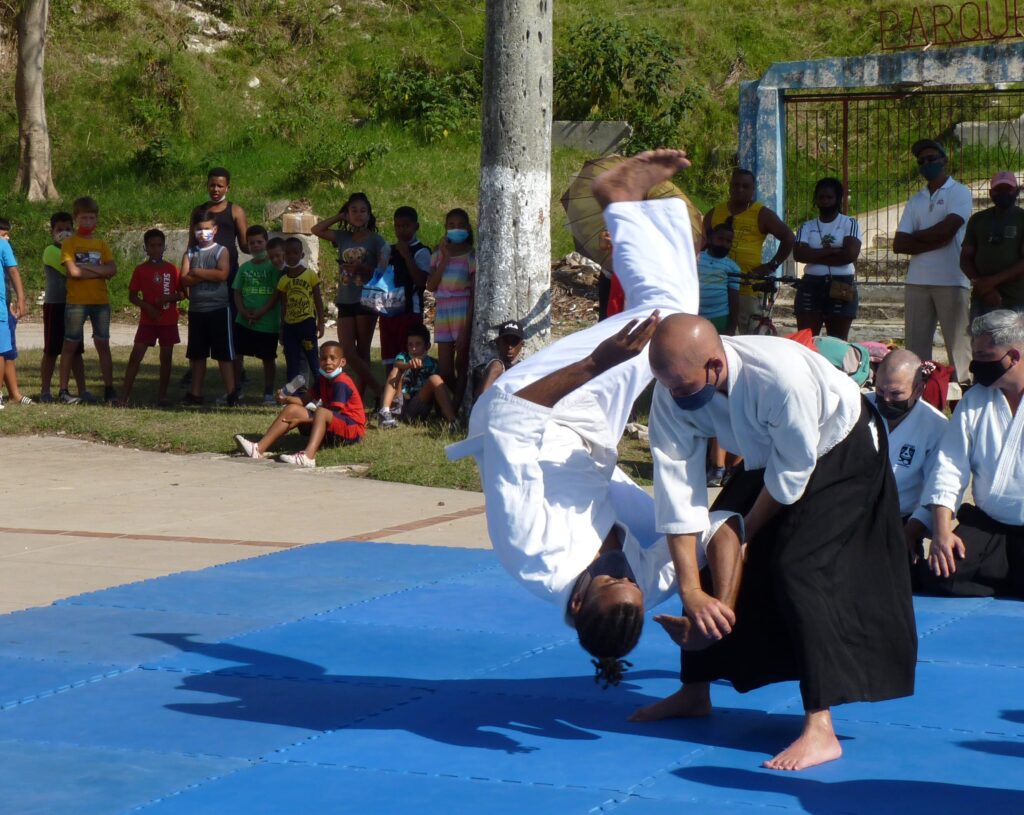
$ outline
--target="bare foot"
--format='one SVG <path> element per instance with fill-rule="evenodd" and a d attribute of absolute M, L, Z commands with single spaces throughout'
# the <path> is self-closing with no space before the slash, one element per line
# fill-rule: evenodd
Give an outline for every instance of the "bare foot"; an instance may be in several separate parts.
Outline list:
<path fill-rule="evenodd" d="M 708 683 L 693 683 L 684 686 L 677 692 L 653 704 L 639 708 L 629 717 L 629 721 L 643 722 L 654 721 L 670 718 L 693 718 L 709 716 L 712 710 L 710 695 L 710 687 Z"/>
<path fill-rule="evenodd" d="M 614 202 L 643 200 L 649 189 L 658 184 L 669 179 L 679 171 L 691 165 L 684 151 L 669 149 L 649 150 L 630 158 L 598 176 L 592 183 L 592 193 L 603 208 Z"/>
<path fill-rule="evenodd" d="M 685 651 L 702 651 L 717 641 L 701 633 L 686 616 L 661 615 L 654 616 L 654 621 L 660 624 L 673 641 Z"/>
<path fill-rule="evenodd" d="M 829 709 L 806 713 L 803 732 L 791 745 L 773 758 L 763 763 L 762 767 L 779 770 L 801 770 L 841 758 L 842 748 L 835 735 Z"/>

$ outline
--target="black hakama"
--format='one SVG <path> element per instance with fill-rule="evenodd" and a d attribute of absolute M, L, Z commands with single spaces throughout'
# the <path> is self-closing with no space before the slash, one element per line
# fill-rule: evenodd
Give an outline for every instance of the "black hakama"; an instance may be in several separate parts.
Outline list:
<path fill-rule="evenodd" d="M 850 702 L 882 700 L 913 695 L 917 645 L 908 559 L 901 527 L 898 494 L 890 468 L 885 431 L 874 433 L 869 419 L 883 425 L 866 399 L 859 420 L 845 440 L 819 459 L 802 498 L 784 509 L 749 543 L 736 610 L 736 624 L 731 634 L 703 651 L 682 652 L 683 683 L 728 679 L 740 693 L 780 681 L 799 680 L 805 710 L 816 710 Z M 724 489 L 712 508 L 747 513 L 763 486 L 763 470 L 738 473 Z"/>

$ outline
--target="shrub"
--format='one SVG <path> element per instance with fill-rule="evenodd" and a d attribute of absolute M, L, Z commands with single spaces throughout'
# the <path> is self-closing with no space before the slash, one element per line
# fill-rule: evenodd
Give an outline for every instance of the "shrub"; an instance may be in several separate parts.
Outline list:
<path fill-rule="evenodd" d="M 362 78 L 358 98 L 367 105 L 370 118 L 376 121 L 391 121 L 407 127 L 428 143 L 437 141 L 460 129 L 478 126 L 479 111 L 481 98 L 481 78 L 477 69 L 447 72 L 430 66 L 421 59 L 405 59 L 396 66 L 376 66 Z"/>

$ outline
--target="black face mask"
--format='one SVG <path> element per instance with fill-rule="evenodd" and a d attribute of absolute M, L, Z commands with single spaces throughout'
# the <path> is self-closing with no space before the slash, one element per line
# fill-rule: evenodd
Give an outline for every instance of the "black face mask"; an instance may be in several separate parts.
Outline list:
<path fill-rule="evenodd" d="M 1018 192 L 1002 192 L 1000 193 L 992 193 L 991 196 L 993 203 L 997 208 L 1004 209 L 1008 209 L 1012 207 L 1016 204 L 1018 196 Z"/>
<path fill-rule="evenodd" d="M 839 212 L 839 205 L 834 205 L 829 207 L 819 207 L 820 216 L 824 219 L 829 220 L 836 216 Z"/>
<path fill-rule="evenodd" d="M 888 421 L 896 420 L 901 418 L 909 412 L 913 406 L 912 400 L 908 399 L 895 401 L 888 401 L 876 396 L 876 407 L 883 418 Z"/>
<path fill-rule="evenodd" d="M 719 246 L 709 245 L 706 250 L 712 257 L 720 259 L 726 257 L 731 249 Z"/>
<path fill-rule="evenodd" d="M 970 364 L 969 369 L 974 378 L 976 383 L 988 388 L 1001 378 L 1010 368 L 1003 368 L 1002 361 L 1009 355 L 1009 351 L 998 360 L 992 361 L 985 361 L 973 360 Z"/>
<path fill-rule="evenodd" d="M 635 576 L 625 555 L 621 550 L 614 550 L 602 554 L 590 564 L 578 578 L 571 594 L 581 596 L 585 600 L 592 581 L 598 576 L 605 575 L 617 579 L 626 578 L 635 584 L 636 582 Z"/>

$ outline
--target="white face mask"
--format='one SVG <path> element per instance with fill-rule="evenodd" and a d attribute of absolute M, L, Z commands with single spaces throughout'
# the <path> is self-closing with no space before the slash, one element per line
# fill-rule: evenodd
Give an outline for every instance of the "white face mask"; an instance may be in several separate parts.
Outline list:
<path fill-rule="evenodd" d="M 213 240 L 214 236 L 214 229 L 197 229 L 195 233 L 196 239 L 202 243 L 207 243 Z"/>
<path fill-rule="evenodd" d="M 55 234 L 56 241 L 61 242 L 69 238 L 73 235 L 73 232 L 69 230 L 61 230 Z"/>

